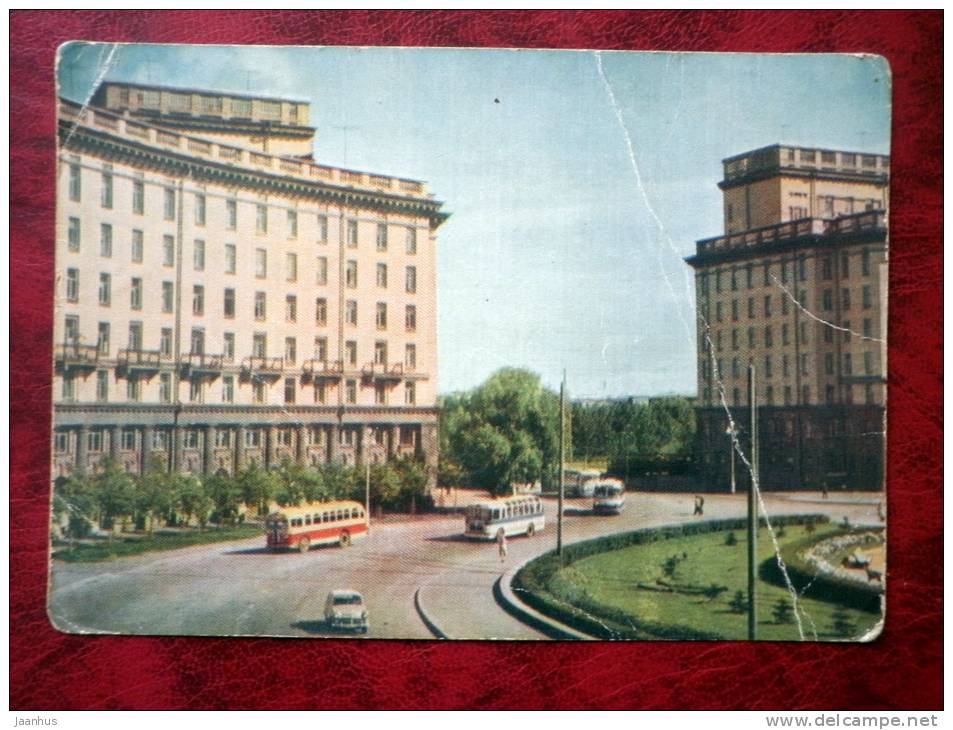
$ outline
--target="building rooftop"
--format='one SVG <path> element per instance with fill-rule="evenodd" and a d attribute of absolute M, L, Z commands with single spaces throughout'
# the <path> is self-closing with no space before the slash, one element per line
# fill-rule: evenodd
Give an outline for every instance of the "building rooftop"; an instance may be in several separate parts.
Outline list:
<path fill-rule="evenodd" d="M 185 87 L 165 85 L 160 85 L 130 81 L 114 80 L 107 79 L 100 83 L 93 95 L 93 100 L 107 86 L 111 85 L 119 87 L 126 87 L 144 90 L 177 93 L 226 97 L 239 99 L 304 104 L 310 104 L 308 100 L 299 97 L 283 96 L 271 96 L 228 91 L 220 89 L 206 89 L 194 87 Z"/>
<path fill-rule="evenodd" d="M 718 184 L 721 189 L 780 174 L 799 176 L 820 175 L 852 180 L 885 181 L 889 175 L 890 156 L 869 153 L 775 144 L 736 155 L 723 159 L 724 180 Z"/>

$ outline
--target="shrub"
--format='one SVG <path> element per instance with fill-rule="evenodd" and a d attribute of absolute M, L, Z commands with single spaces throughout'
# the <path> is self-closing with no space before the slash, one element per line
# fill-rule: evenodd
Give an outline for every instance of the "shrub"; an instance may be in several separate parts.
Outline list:
<path fill-rule="evenodd" d="M 782 598 L 776 602 L 772 612 L 776 623 L 781 624 L 790 623 L 793 617 L 793 611 L 791 603 L 787 600 Z"/>
<path fill-rule="evenodd" d="M 734 595 L 729 603 L 730 610 L 734 613 L 744 613 L 748 611 L 748 601 L 745 592 L 738 590 Z"/>
<path fill-rule="evenodd" d="M 737 545 L 737 538 L 734 532 L 732 531 L 727 533 L 724 544 L 727 546 L 733 546 Z"/>

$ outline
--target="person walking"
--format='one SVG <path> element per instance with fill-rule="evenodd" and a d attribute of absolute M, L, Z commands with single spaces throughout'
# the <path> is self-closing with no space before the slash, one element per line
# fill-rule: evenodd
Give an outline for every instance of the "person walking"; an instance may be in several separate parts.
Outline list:
<path fill-rule="evenodd" d="M 696 495 L 694 502 L 694 510 L 693 515 L 703 515 L 704 499 L 701 495 Z"/>
<path fill-rule="evenodd" d="M 498 549 L 501 564 L 503 562 L 504 562 L 507 556 L 507 542 L 505 532 L 501 527 L 497 535 Z"/>

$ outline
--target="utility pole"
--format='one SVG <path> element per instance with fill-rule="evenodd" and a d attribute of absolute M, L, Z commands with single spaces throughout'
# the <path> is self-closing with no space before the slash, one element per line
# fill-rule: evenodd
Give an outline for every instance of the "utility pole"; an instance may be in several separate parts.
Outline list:
<path fill-rule="evenodd" d="M 370 464 L 369 462 L 365 464 L 365 509 L 366 525 L 369 531 L 370 523 Z"/>
<path fill-rule="evenodd" d="M 565 370 L 563 370 L 563 377 L 560 387 L 560 403 L 559 454 L 559 483 L 558 502 L 557 525 L 557 554 L 561 557 L 563 554 L 563 546 L 562 535 L 564 500 L 564 475 L 565 445 Z"/>
<path fill-rule="evenodd" d="M 755 366 L 753 362 L 749 364 L 748 374 L 751 446 L 751 481 L 748 493 L 748 514 L 747 531 L 748 561 L 748 640 L 757 640 L 756 583 L 757 578 L 756 571 L 758 522 L 757 494 L 759 475 L 759 457 L 757 415 L 757 398 Z"/>

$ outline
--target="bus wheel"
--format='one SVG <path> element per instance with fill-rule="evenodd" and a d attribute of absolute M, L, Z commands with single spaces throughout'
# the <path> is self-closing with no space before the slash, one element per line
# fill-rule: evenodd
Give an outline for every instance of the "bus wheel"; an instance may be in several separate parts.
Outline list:
<path fill-rule="evenodd" d="M 527 537 L 533 537 L 535 532 L 535 526 L 533 522 L 530 522 L 527 527 L 526 532 Z"/>
<path fill-rule="evenodd" d="M 309 551 L 310 546 L 310 542 L 308 538 L 302 538 L 297 545 L 299 552 L 303 554 Z"/>
<path fill-rule="evenodd" d="M 340 534 L 339 543 L 342 548 L 347 547 L 351 544 L 351 537 L 349 532 L 345 531 Z"/>

